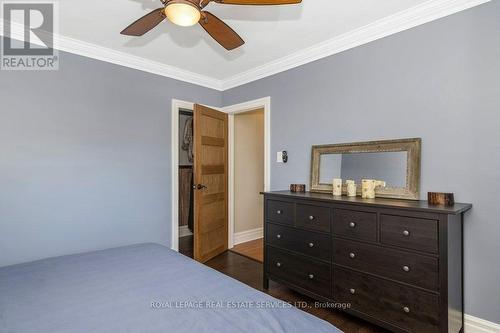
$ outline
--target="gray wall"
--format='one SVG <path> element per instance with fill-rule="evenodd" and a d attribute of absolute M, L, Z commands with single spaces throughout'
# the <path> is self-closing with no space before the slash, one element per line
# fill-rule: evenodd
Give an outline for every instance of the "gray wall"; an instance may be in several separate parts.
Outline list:
<path fill-rule="evenodd" d="M 52 256 L 142 242 L 170 244 L 171 140 L 171 99 L 176 98 L 219 106 L 221 97 L 219 92 L 134 70 L 82 57 L 62 53 L 59 72 L 0 72 L 0 266 Z"/>
<path fill-rule="evenodd" d="M 311 145 L 342 142 L 413 137 L 423 137 L 422 172 L 422 194 L 432 190 L 456 192 L 456 200 L 474 203 L 474 209 L 466 215 L 465 236 L 465 305 L 467 313 L 500 323 L 500 272 L 499 255 L 500 223 L 498 219 L 498 189 L 500 185 L 500 42 L 500 0 L 492 2 L 454 15 L 288 71 L 224 92 L 223 106 L 271 95 L 272 118 L 271 157 L 278 151 L 287 150 L 290 156 L 288 164 L 272 163 L 272 189 L 287 189 L 290 183 L 308 183 Z"/>
<path fill-rule="evenodd" d="M 272 189 L 285 189 L 291 183 L 308 183 L 310 151 L 312 144 L 409 137 L 423 137 L 422 193 L 432 190 L 455 192 L 458 200 L 474 203 L 474 210 L 466 215 L 465 236 L 465 288 L 467 313 L 500 323 L 500 266 L 498 262 L 500 227 L 496 217 L 500 166 L 500 144 L 498 126 L 500 122 L 500 45 L 497 38 L 500 34 L 500 1 L 494 1 L 484 5 L 223 93 L 73 55 L 61 54 L 61 70 L 57 72 L 0 72 L 0 266 L 50 256 L 147 241 L 169 244 L 170 234 L 170 99 L 175 98 L 215 105 L 227 105 L 272 95 L 272 158 L 276 151 L 287 150 L 290 156 L 288 164 L 272 164 Z"/>

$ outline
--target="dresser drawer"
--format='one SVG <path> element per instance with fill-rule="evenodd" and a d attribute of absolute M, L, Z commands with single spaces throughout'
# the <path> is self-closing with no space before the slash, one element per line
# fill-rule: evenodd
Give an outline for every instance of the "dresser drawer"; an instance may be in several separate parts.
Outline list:
<path fill-rule="evenodd" d="M 294 229 L 269 223 L 267 223 L 267 238 L 266 240 L 268 244 L 278 247 L 301 253 L 315 258 L 330 261 L 331 259 L 331 245 L 330 236 L 322 234 Z"/>
<path fill-rule="evenodd" d="M 433 220 L 382 214 L 381 217 L 381 242 L 385 244 L 393 245 L 406 248 L 433 253 L 438 253 L 438 220 Z"/>
<path fill-rule="evenodd" d="M 274 200 L 267 200 L 266 207 L 266 214 L 267 214 L 266 218 L 273 221 L 280 223 L 286 224 L 293 225 L 295 218 L 295 207 L 294 203 Z"/>
<path fill-rule="evenodd" d="M 282 280 L 321 296 L 327 297 L 331 297 L 331 266 L 327 264 L 299 255 L 294 255 L 270 246 L 266 246 L 267 256 L 267 272 Z"/>
<path fill-rule="evenodd" d="M 438 291 L 438 259 L 431 257 L 396 250 L 388 249 L 379 246 L 360 243 L 359 242 L 336 239 L 334 241 L 334 262 L 337 264 L 385 277 L 435 291 Z"/>
<path fill-rule="evenodd" d="M 327 207 L 318 206 L 301 204 L 297 204 L 296 209 L 296 224 L 297 226 L 313 230 L 328 232 L 330 232 L 331 214 L 331 209 Z"/>
<path fill-rule="evenodd" d="M 336 267 L 334 269 L 334 297 L 337 302 L 351 303 L 351 308 L 399 327 L 410 332 L 423 333 L 430 333 L 439 332 L 439 303 L 438 296 L 433 294 L 418 290 L 410 287 L 406 287 L 383 279 L 376 278 L 349 270 Z"/>
<path fill-rule="evenodd" d="M 365 212 L 339 209 L 334 209 L 333 228 L 334 235 L 344 236 L 350 238 L 371 241 L 375 242 L 377 239 L 377 217 L 376 213 Z"/>

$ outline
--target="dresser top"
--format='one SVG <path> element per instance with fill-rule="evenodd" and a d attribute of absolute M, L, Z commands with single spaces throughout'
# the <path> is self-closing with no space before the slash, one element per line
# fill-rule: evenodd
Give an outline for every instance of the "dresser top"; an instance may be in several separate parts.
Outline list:
<path fill-rule="evenodd" d="M 406 210 L 421 211 L 445 214 L 459 214 L 467 211 L 472 208 L 472 204 L 462 203 L 457 203 L 453 206 L 446 207 L 448 206 L 431 205 L 426 201 L 405 200 L 397 199 L 378 198 L 374 199 L 364 199 L 360 197 L 349 197 L 345 196 L 339 197 L 335 197 L 327 193 L 322 193 L 302 192 L 304 193 L 285 191 L 274 191 L 270 192 L 262 192 L 262 194 L 283 197 L 312 200 L 316 201 L 329 202 L 358 205 L 362 204 L 368 206 L 386 208 L 394 208 Z"/>

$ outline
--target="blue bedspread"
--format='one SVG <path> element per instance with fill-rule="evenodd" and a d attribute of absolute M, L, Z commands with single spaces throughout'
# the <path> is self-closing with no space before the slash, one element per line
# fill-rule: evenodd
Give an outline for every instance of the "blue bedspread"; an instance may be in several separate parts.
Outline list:
<path fill-rule="evenodd" d="M 0 268 L 0 333 L 19 333 L 30 332 L 43 333 L 74 332 L 78 333 L 103 332 L 270 332 L 339 332 L 336 328 L 326 322 L 295 308 L 287 306 L 280 301 L 162 246 L 153 244 L 136 245 L 94 252 L 47 259 L 29 263 Z"/>

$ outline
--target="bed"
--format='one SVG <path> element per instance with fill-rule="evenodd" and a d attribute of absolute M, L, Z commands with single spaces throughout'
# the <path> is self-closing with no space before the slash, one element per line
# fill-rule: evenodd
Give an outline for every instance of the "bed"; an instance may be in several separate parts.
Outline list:
<path fill-rule="evenodd" d="M 333 326 L 326 322 L 239 282 L 163 246 L 155 244 L 141 244 L 87 253 L 52 258 L 0 268 L 0 333 L 47 332 L 54 333 L 63 332 L 241 332 L 341 332 Z"/>

